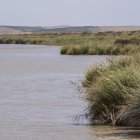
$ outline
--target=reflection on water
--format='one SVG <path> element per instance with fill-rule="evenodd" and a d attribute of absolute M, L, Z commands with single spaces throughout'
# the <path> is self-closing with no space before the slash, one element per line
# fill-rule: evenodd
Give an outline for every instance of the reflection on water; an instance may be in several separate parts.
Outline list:
<path fill-rule="evenodd" d="M 59 53 L 59 47 L 32 46 L 22 45 L 0 45 L 0 140 L 45 140 L 43 139 L 52 140 L 90 140 L 97 139 L 95 140 L 110 139 L 119 139 L 124 137 L 128 139 L 133 136 L 136 140 L 139 135 L 139 130 L 125 129 L 119 128 L 105 127 L 82 125 L 80 124 L 88 124 L 87 120 L 80 120 L 80 122 L 76 122 L 72 119 L 75 115 L 83 113 L 83 111 L 87 105 L 85 101 L 80 98 L 75 93 L 74 87 L 70 82 L 78 83 L 84 76 L 85 70 L 91 65 L 105 60 L 106 56 L 61 56 Z"/>
<path fill-rule="evenodd" d="M 96 126 L 98 127 L 94 126 L 96 127 L 91 127 L 92 131 L 93 130 L 97 137 L 99 136 L 99 137 L 101 136 L 105 138 L 105 139 L 108 138 L 110 140 L 110 139 L 117 140 L 121 140 L 119 139 L 126 140 L 131 140 L 129 139 L 133 140 L 131 139 L 135 140 L 140 139 L 140 128 L 133 128 L 119 127 L 103 126 Z"/>

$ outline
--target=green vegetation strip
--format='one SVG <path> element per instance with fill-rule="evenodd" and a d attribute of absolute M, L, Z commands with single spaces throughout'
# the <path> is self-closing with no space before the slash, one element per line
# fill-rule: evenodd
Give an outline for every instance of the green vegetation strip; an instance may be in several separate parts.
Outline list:
<path fill-rule="evenodd" d="M 82 84 L 83 84 L 84 90 L 85 88 L 86 97 L 89 103 L 88 114 L 89 117 L 93 123 L 102 124 L 107 124 L 124 126 L 135 127 L 140 127 L 140 53 L 139 53 L 132 56 L 125 56 L 114 60 L 108 59 L 106 63 L 102 65 L 96 66 L 88 70 L 85 79 Z"/>
<path fill-rule="evenodd" d="M 140 51 L 140 31 L 135 31 L 137 32 L 114 32 L 100 33 L 92 34 L 88 33 L 74 34 L 40 34 L 12 35 L 1 35 L 0 38 L 0 44 L 29 44 L 44 45 L 63 46 L 60 52 L 64 55 L 112 55 L 117 55 L 134 53 Z"/>

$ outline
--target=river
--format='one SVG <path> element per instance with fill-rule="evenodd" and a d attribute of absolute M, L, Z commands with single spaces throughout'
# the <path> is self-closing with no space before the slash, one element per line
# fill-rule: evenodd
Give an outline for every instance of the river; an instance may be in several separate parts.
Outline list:
<path fill-rule="evenodd" d="M 95 140 L 104 140 L 133 139 L 139 139 L 140 137 L 139 129 L 129 128 L 124 128 L 96 126 L 90 126 L 87 119 L 83 119 L 75 120 L 74 117 L 84 113 L 84 109 L 87 107 L 87 103 L 80 95 L 76 93 L 76 85 L 72 83 L 79 83 L 84 77 L 87 68 L 94 64 L 104 62 L 107 56 L 63 56 L 59 54 L 60 47 L 39 46 L 27 45 L 0 45 L 0 140 Z"/>

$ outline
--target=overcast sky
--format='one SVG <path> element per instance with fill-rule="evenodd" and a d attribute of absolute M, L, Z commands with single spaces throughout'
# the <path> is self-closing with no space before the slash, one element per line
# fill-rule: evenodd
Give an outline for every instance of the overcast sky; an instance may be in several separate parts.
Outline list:
<path fill-rule="evenodd" d="M 39 26 L 48 26 L 69 25 L 77 25 L 75 26 L 82 25 L 140 25 L 140 0 L 0 0 L 0 25 L 18 25 Z"/>

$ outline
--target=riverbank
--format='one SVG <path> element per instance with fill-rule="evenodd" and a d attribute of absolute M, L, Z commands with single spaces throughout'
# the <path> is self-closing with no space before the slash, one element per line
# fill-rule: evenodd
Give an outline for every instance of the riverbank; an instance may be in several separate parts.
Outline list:
<path fill-rule="evenodd" d="M 134 32 L 116 32 L 96 33 L 91 33 L 71 34 L 36 34 L 16 35 L 1 35 L 0 38 L 0 44 L 29 44 L 44 45 L 63 46 L 60 52 L 61 54 L 74 55 L 117 55 L 134 53 L 140 51 L 140 34 L 139 30 Z"/>
<path fill-rule="evenodd" d="M 114 125 L 123 126 L 136 127 L 140 127 L 140 75 L 139 70 L 140 72 L 140 55 L 139 53 L 132 56 L 127 56 L 114 60 L 108 59 L 107 63 L 102 65 L 94 66 L 93 68 L 89 69 L 83 82 L 83 86 L 85 90 L 87 101 L 89 102 L 88 115 L 92 122 L 94 123 L 101 124 Z"/>
<path fill-rule="evenodd" d="M 107 124 L 136 127 L 136 126 L 140 127 L 140 109 L 139 111 L 140 103 L 140 94 L 139 96 L 140 86 L 140 53 L 134 55 L 130 55 L 135 53 L 140 51 L 140 32 L 118 32 L 114 33 L 109 31 L 108 33 L 88 34 L 90 33 L 74 34 L 43 34 L 21 35 L 14 35 L 0 36 L 0 44 L 28 44 L 51 45 L 64 46 L 61 51 L 61 54 L 79 55 L 92 54 L 105 55 L 103 54 L 110 55 L 124 55 L 129 54 L 129 56 L 122 57 L 118 60 L 108 60 L 106 64 L 101 65 L 103 66 L 98 66 L 91 69 L 87 72 L 85 80 L 83 82 L 83 86 L 86 91 L 86 97 L 89 102 L 89 111 L 88 115 L 93 123 L 103 124 Z"/>

